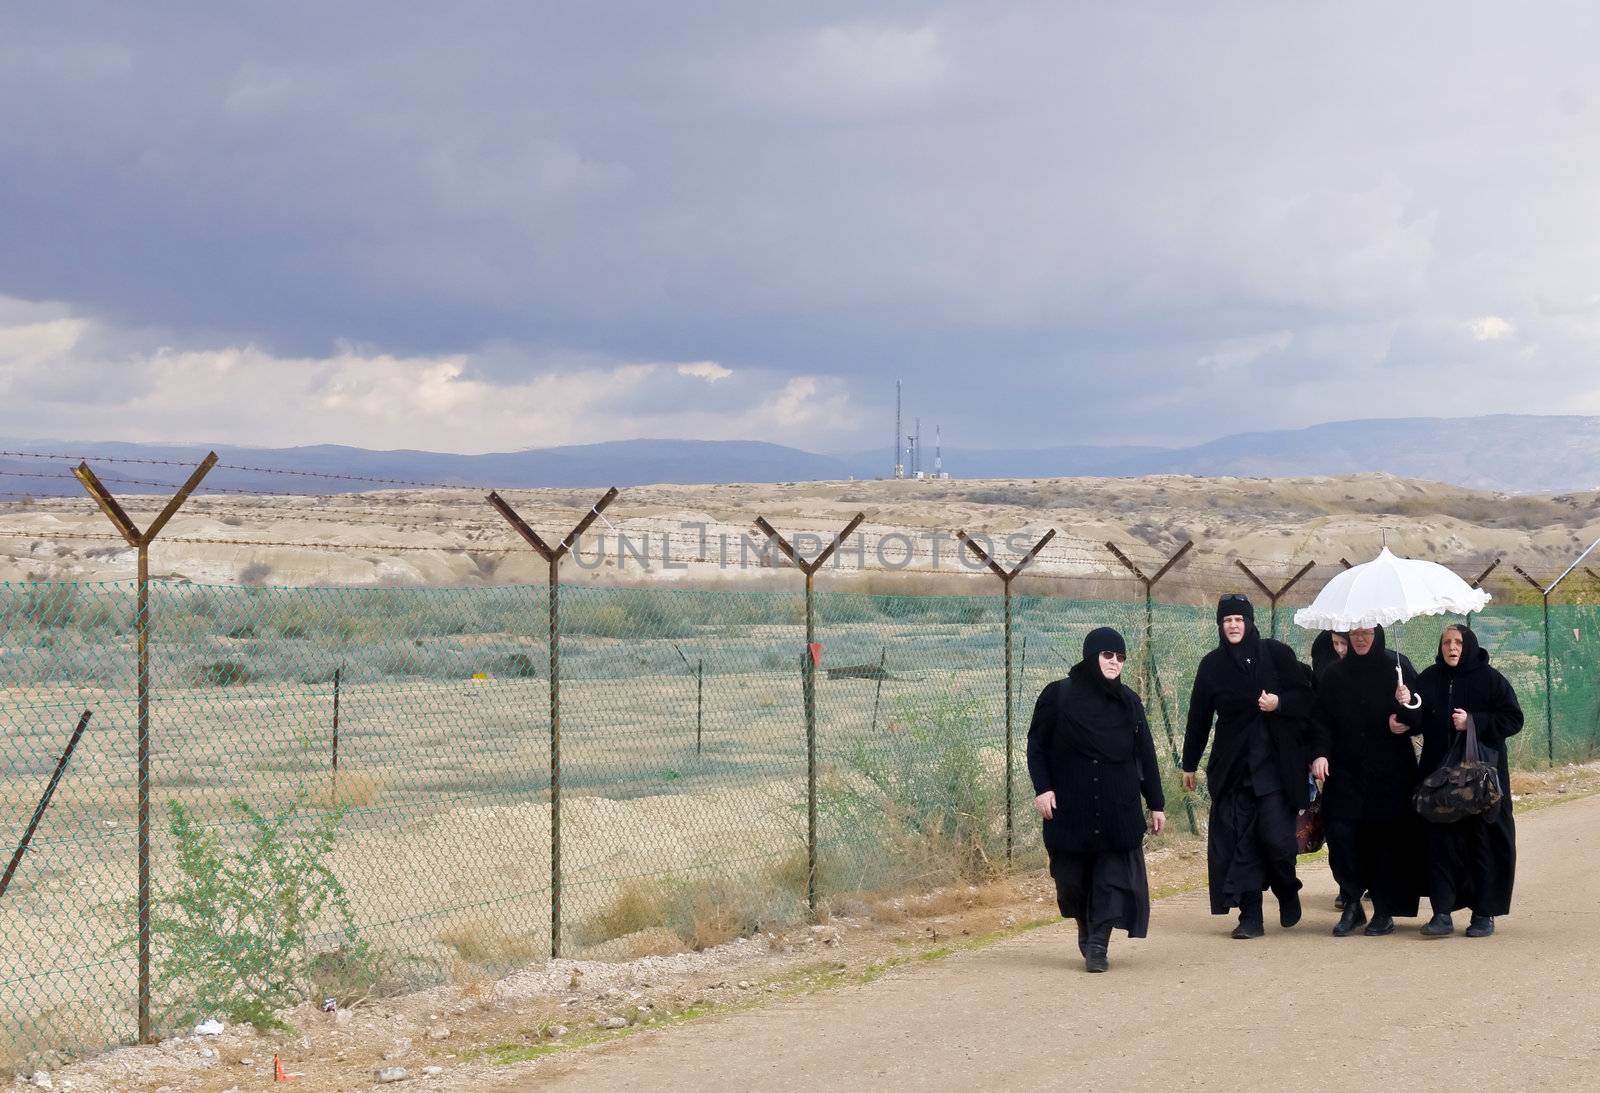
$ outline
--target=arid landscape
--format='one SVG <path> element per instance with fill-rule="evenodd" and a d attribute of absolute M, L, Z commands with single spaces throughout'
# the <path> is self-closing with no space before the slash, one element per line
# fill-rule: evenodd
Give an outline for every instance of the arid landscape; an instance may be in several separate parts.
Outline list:
<path fill-rule="evenodd" d="M 699 944 L 700 924 L 662 936 L 677 910 L 635 905 L 668 888 L 725 905 L 727 884 L 766 900 L 707 936 L 739 936 L 755 922 L 804 919 L 805 730 L 798 660 L 804 615 L 798 580 L 752 525 L 762 515 L 809 554 L 859 511 L 867 520 L 822 575 L 818 611 L 827 672 L 817 682 L 823 847 L 835 891 L 918 891 L 927 884 L 887 857 L 858 788 L 916 776 L 934 754 L 979 795 L 970 802 L 990 856 L 1003 838 L 1004 703 L 998 581 L 959 563 L 955 529 L 988 536 L 1007 565 L 1051 527 L 1059 532 L 1019 590 L 1017 686 L 1020 733 L 1032 693 L 1069 664 L 1087 627 L 1110 620 L 1138 636 L 1143 592 L 1103 542 L 1115 542 L 1149 572 L 1187 540 L 1198 545 L 1168 579 L 1149 650 L 1161 682 L 1153 710 L 1167 779 L 1193 664 L 1215 638 L 1200 601 L 1244 582 L 1236 560 L 1280 583 L 1313 559 L 1320 564 L 1297 596 L 1381 543 L 1474 572 L 1498 557 L 1553 576 L 1600 530 L 1600 495 L 1519 498 L 1364 474 L 1289 480 L 1157 478 L 812 483 L 768 486 L 647 486 L 623 491 L 563 569 L 564 909 L 568 951 L 601 959 Z M 544 564 L 476 493 L 391 491 L 335 497 L 196 496 L 152 551 L 153 786 L 157 884 L 174 877 L 166 808 L 177 802 L 237 847 L 246 833 L 228 804 L 349 806 L 330 866 L 348 887 L 353 924 L 398 967 L 395 983 L 458 982 L 519 967 L 549 952 L 551 826 Z M 78 709 L 97 718 L 57 795 L 39 841 L 4 905 L 0 1003 L 27 1023 L 9 1036 L 11 1058 L 59 1061 L 129 1037 L 133 969 L 127 947 L 133 867 L 132 553 L 85 498 L 14 504 L 0 516 L 10 584 L 0 584 L 10 765 L 0 783 L 7 818 L 21 824 Z M 1535 615 L 1514 606 L 1482 618 L 1485 641 L 1525 695 L 1542 686 Z M 552 542 L 586 514 L 594 494 L 550 489 L 512 493 L 511 504 Z M 1560 758 L 1587 756 L 1585 705 L 1562 707 Z M 1529 731 L 1513 747 L 1518 765 L 1545 762 L 1545 735 Z M 1023 854 L 1038 853 L 1021 789 L 1013 805 Z M 156 499 L 127 498 L 135 522 L 147 522 Z M 939 816 L 946 784 L 921 808 Z"/>
<path fill-rule="evenodd" d="M 1237 557 L 1283 578 L 1283 567 L 1365 560 L 1386 540 L 1396 552 L 1468 567 L 1500 556 L 1558 572 L 1600 533 L 1600 493 L 1517 497 L 1377 474 L 1285 479 L 1198 478 L 864 481 L 764 485 L 650 486 L 626 488 L 589 532 L 562 577 L 567 583 L 764 580 L 757 557 L 763 538 L 752 523 L 762 515 L 787 536 L 806 531 L 824 540 L 862 511 L 861 540 L 822 573 L 825 580 L 860 579 L 860 571 L 965 573 L 954 531 L 991 534 L 1002 558 L 1020 553 L 1003 545 L 1010 534 L 1025 548 L 1050 527 L 1059 535 L 1030 571 L 1040 577 L 1121 579 L 1127 574 L 1100 544 L 1115 540 L 1138 559 L 1162 558 L 1190 538 L 1199 548 L 1190 564 L 1227 565 Z M 476 491 L 392 491 L 324 497 L 206 495 L 202 490 L 166 528 L 152 555 L 153 576 L 202 584 L 367 585 L 464 585 L 543 582 L 546 568 Z M 86 497 L 16 503 L 0 508 L 0 579 L 111 580 L 133 576 L 134 554 Z M 554 541 L 583 516 L 602 491 L 525 490 L 505 494 L 531 526 Z M 166 498 L 127 497 L 136 522 Z"/>

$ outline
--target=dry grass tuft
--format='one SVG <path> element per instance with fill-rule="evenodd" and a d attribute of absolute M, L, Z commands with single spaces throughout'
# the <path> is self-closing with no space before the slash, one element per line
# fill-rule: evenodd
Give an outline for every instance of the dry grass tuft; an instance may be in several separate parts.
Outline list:
<path fill-rule="evenodd" d="M 910 912 L 917 917 L 935 917 L 959 913 L 999 905 L 1015 898 L 1015 892 L 1009 881 L 1003 879 L 980 885 L 972 885 L 961 887 L 941 888 L 909 900 Z"/>
<path fill-rule="evenodd" d="M 355 770 L 340 770 L 336 785 L 331 784 L 323 791 L 322 800 L 327 807 L 367 808 L 375 806 L 381 799 L 385 786 L 383 779 L 371 773 Z"/>
<path fill-rule="evenodd" d="M 82 1055 L 102 1050 L 117 1042 L 118 1036 L 113 1031 L 106 1017 L 85 1001 L 81 1004 L 55 1006 L 32 1015 L 12 1013 L 9 1020 L 0 1024 L 0 1078 L 9 1078 L 38 1069 L 54 1069 Z"/>
<path fill-rule="evenodd" d="M 676 933 L 664 927 L 652 927 L 620 939 L 623 944 L 624 959 L 632 960 L 650 956 L 665 956 L 682 951 L 684 945 Z"/>
<path fill-rule="evenodd" d="M 613 901 L 581 925 L 576 934 L 581 945 L 600 946 L 621 938 L 635 939 L 629 943 L 661 954 L 669 936 L 677 940 L 674 952 L 686 947 L 698 951 L 806 919 L 803 881 L 796 891 L 787 858 L 762 875 L 736 876 L 713 875 L 667 881 L 640 880 L 627 884 Z"/>
<path fill-rule="evenodd" d="M 662 885 L 656 881 L 634 880 L 624 885 L 616 897 L 601 911 L 587 920 L 578 929 L 579 944 L 595 945 L 667 925 L 669 897 Z"/>
<path fill-rule="evenodd" d="M 545 952 L 544 947 L 534 938 L 528 935 L 510 933 L 498 923 L 478 921 L 455 924 L 441 931 L 434 937 L 440 944 L 450 947 L 461 962 L 483 969 L 508 969 L 526 965 L 542 958 Z"/>

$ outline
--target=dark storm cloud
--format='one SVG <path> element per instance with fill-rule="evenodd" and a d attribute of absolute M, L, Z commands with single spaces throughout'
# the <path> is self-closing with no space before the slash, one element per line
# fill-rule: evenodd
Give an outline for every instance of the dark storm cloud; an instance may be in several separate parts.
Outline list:
<path fill-rule="evenodd" d="M 638 429 L 763 428 L 802 443 L 825 418 L 792 412 L 796 378 L 819 377 L 811 395 L 853 408 L 815 441 L 835 447 L 880 440 L 895 376 L 908 379 L 908 407 L 968 442 L 1185 441 L 1236 429 L 1413 412 L 1425 392 L 1432 412 L 1567 409 L 1600 399 L 1587 363 L 1600 340 L 1593 179 L 1600 166 L 1593 9 L 1572 3 L 1526 11 L 1503 5 L 617 4 L 168 5 L 9 5 L 0 19 L 0 295 L 60 308 L 84 324 L 52 369 L 75 389 L 160 383 L 155 350 L 213 354 L 248 346 L 256 369 L 287 360 L 307 392 L 326 388 L 353 359 L 458 360 L 461 380 L 522 389 L 516 407 L 601 390 Z M 36 357 L 63 328 L 34 325 L 0 340 Z M 675 365 L 711 360 L 734 372 L 715 381 L 677 375 Z M 12 394 L 36 397 L 42 374 L 13 363 Z M 473 445 L 453 417 L 430 446 Z M 581 430 L 607 426 L 590 401 Z M 160 417 L 181 421 L 177 394 Z"/>

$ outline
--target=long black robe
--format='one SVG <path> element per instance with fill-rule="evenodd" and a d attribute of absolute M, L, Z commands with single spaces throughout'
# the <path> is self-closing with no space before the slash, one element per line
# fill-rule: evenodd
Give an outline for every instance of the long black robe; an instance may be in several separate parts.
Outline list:
<path fill-rule="evenodd" d="M 1065 679 L 1047 684 L 1037 699 L 1027 739 L 1027 764 L 1036 795 L 1054 790 L 1057 802 L 1053 818 L 1043 821 L 1043 836 L 1062 916 L 1083 920 L 1091 930 L 1108 924 L 1125 930 L 1134 938 L 1148 935 L 1149 893 L 1142 850 L 1146 823 L 1140 796 L 1151 811 L 1164 811 L 1164 797 L 1154 745 L 1139 697 L 1124 685 L 1097 681 L 1098 666 L 1080 662 Z M 1118 726 L 1127 737 L 1109 748 L 1078 728 L 1084 722 Z"/>
<path fill-rule="evenodd" d="M 1424 878 L 1423 830 L 1412 804 L 1418 769 L 1416 753 L 1409 735 L 1392 733 L 1387 720 L 1392 713 L 1413 731 L 1420 725 L 1420 710 L 1406 710 L 1395 701 L 1397 659 L 1408 688 L 1416 692 L 1419 677 L 1407 658 L 1387 651 L 1382 628 L 1377 627 L 1372 648 L 1362 657 L 1352 648 L 1342 660 L 1328 667 L 1319 682 L 1312 714 L 1313 754 L 1329 760 L 1322 809 L 1333 871 L 1346 900 L 1358 898 L 1363 890 L 1371 892 L 1378 912 L 1407 917 L 1416 915 Z"/>
<path fill-rule="evenodd" d="M 1199 664 L 1190 698 L 1182 762 L 1184 771 L 1196 771 L 1215 723 L 1215 738 L 1207 768 L 1207 784 L 1212 800 L 1208 826 L 1208 879 L 1212 914 L 1227 914 L 1248 893 L 1273 888 L 1281 897 L 1301 887 L 1295 876 L 1295 814 L 1308 804 L 1307 722 L 1313 698 L 1310 673 L 1286 644 L 1259 637 L 1251 623 L 1240 646 L 1230 647 L 1224 638 Z M 1262 690 L 1279 695 L 1279 709 L 1269 714 L 1259 710 L 1258 700 Z"/>
<path fill-rule="evenodd" d="M 1445 824 L 1427 823 L 1430 895 L 1435 911 L 1446 913 L 1468 907 L 1475 914 L 1495 916 L 1509 913 L 1514 882 L 1516 851 L 1506 740 L 1521 731 L 1524 718 L 1513 687 L 1491 663 L 1469 627 L 1460 627 L 1464 641 L 1463 656 L 1454 669 L 1440 657 L 1421 674 L 1418 690 L 1423 699 L 1422 718 L 1423 749 L 1418 775 L 1425 777 L 1441 765 L 1464 733 L 1455 730 L 1451 712 L 1460 707 L 1471 717 L 1480 745 L 1495 749 L 1503 799 L 1492 813 Z"/>

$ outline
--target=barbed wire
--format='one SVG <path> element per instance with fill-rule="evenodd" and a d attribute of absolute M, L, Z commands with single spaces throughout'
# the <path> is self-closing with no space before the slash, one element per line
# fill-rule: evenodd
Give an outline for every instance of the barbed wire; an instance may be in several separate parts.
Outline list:
<path fill-rule="evenodd" d="M 349 474 L 218 462 L 213 468 L 242 472 L 398 486 L 437 489 L 471 489 L 488 488 L 469 483 L 440 483 Z M 0 451 L 0 457 L 24 458 L 139 465 L 183 467 L 193 469 L 199 461 L 172 460 L 149 457 L 138 457 L 9 451 Z"/>
<path fill-rule="evenodd" d="M 402 544 L 339 543 L 298 542 L 273 540 L 258 540 L 164 535 L 157 542 L 161 544 L 178 543 L 192 545 L 262 547 L 275 547 L 310 550 L 455 553 L 508 553 L 527 548 L 512 544 L 503 547 L 442 545 L 430 546 Z M 113 533 L 71 532 L 26 533 L 0 529 L 0 537 L 16 539 L 52 539 L 127 542 L 122 536 Z"/>

